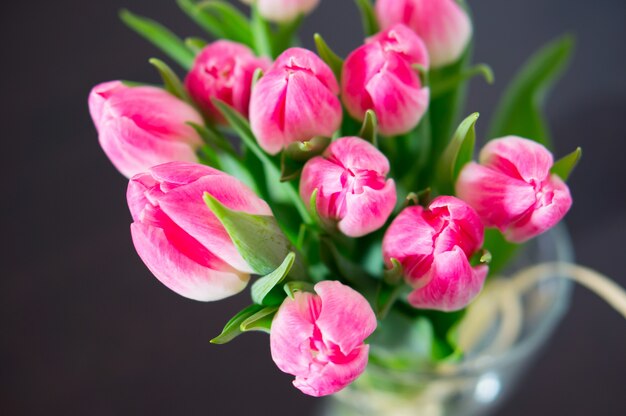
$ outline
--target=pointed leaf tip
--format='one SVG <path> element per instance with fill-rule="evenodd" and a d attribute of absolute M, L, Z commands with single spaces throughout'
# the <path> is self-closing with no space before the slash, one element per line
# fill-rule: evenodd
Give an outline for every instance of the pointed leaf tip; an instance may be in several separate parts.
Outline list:
<path fill-rule="evenodd" d="M 560 177 L 563 181 L 567 181 L 571 173 L 577 165 L 580 160 L 582 156 L 582 151 L 581 147 L 579 147 L 569 154 L 556 161 L 551 169 L 551 173 L 555 174 Z"/>

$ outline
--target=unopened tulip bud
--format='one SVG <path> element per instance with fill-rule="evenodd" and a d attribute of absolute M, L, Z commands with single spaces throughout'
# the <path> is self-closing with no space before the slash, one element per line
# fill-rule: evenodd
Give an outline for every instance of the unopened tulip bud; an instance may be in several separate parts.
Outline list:
<path fill-rule="evenodd" d="M 308 141 L 316 136 L 331 137 L 340 126 L 342 118 L 342 109 L 338 98 L 339 88 L 332 70 L 313 52 L 300 48 L 290 48 L 280 55 L 274 63 L 253 89 L 250 105 L 250 117 L 251 127 L 261 147 L 270 154 L 276 154 L 291 143 Z"/>
<path fill-rule="evenodd" d="M 317 188 L 316 208 L 321 220 L 331 226 L 337 226 L 342 233 L 351 237 L 360 237 L 376 230 L 383 226 L 395 207 L 396 199 L 395 182 L 391 179 L 386 179 L 389 169 L 389 163 L 386 157 L 370 143 L 357 137 L 345 137 L 332 142 L 322 155 L 309 160 L 305 165 L 301 175 L 300 192 L 304 202 L 308 204 L 313 193 Z"/>
<path fill-rule="evenodd" d="M 92 119 L 99 134 L 99 142 L 105 153 L 118 170 L 127 177 L 143 172 L 155 165 L 173 161 L 184 161 L 193 162 L 197 161 L 195 150 L 201 146 L 202 140 L 195 130 L 187 123 L 191 122 L 202 125 L 202 116 L 189 105 L 160 88 L 147 86 L 129 87 L 118 81 L 113 81 L 94 86 L 89 97 L 89 107 Z"/>
<path fill-rule="evenodd" d="M 134 221 L 130 227 L 135 249 L 150 271 L 166 286 L 178 294 L 194 300 L 209 301 L 221 299 L 235 294 L 244 289 L 253 270 L 239 253 L 226 230 L 205 204 L 203 200 L 204 192 L 208 193 L 230 209 L 258 215 L 273 215 L 268 205 L 237 179 L 215 169 L 194 163 L 173 162 L 153 167 L 147 172 L 135 176 L 130 180 L 127 195 L 128 205 Z"/>
<path fill-rule="evenodd" d="M 417 33 L 423 40 L 428 50 L 433 67 L 441 67 L 453 63 L 458 60 L 465 50 L 472 35 L 472 26 L 468 15 L 455 0 L 377 0 L 375 8 L 381 29 L 386 29 L 398 23 L 404 23 Z"/>
<path fill-rule="evenodd" d="M 294 20 L 301 15 L 309 14 L 311 11 L 317 7 L 319 0 L 242 0 L 242 2 L 250 5 L 255 3 L 259 13 L 262 17 L 270 21 L 281 23 L 289 22 Z"/>
<path fill-rule="evenodd" d="M 392 267 L 391 259 L 396 259 L 402 266 L 406 282 L 415 289 L 408 296 L 409 303 L 417 308 L 451 311 L 462 309 L 472 301 L 482 288 L 488 269 L 486 265 L 471 266 L 469 259 L 482 247 L 484 230 L 477 213 L 468 205 L 458 198 L 447 196 L 437 197 L 426 209 L 420 206 L 411 206 L 404 209 L 394 220 L 387 230 L 383 240 L 383 255 L 387 266 Z"/>
<path fill-rule="evenodd" d="M 375 316 L 367 300 L 355 290 L 336 281 L 322 281 L 314 286 L 316 294 L 304 292 L 295 292 L 294 299 L 286 298 L 273 319 L 270 336 L 271 357 L 281 371 L 297 376 L 292 384 L 304 393 L 316 397 L 332 394 L 342 389 L 360 376 L 367 366 L 369 347 L 363 342 L 375 329 L 377 325 Z"/>
<path fill-rule="evenodd" d="M 249 48 L 235 42 L 224 40 L 220 40 L 207 45 L 197 56 L 192 67 L 185 80 L 185 85 L 190 95 L 200 106 L 210 119 L 221 123 L 225 122 L 222 115 L 212 102 L 213 99 L 218 99 L 230 105 L 246 117 L 248 112 L 253 74 L 257 68 L 264 70 L 271 64 L 267 58 L 257 58 Z"/>
<path fill-rule="evenodd" d="M 377 116 L 379 131 L 385 135 L 398 135 L 410 131 L 418 124 L 428 107 L 429 97 L 429 89 L 423 86 L 416 68 L 416 64 L 427 69 L 429 64 L 428 54 L 422 41 L 416 34 L 404 25 L 399 24 L 367 40 L 366 44 L 353 51 L 344 62 L 342 73 L 342 99 L 350 115 L 358 120 L 363 120 L 367 110 L 373 110 Z"/>
<path fill-rule="evenodd" d="M 572 199 L 567 185 L 556 175 L 550 173 L 553 163 L 552 154 L 542 145 L 530 140 L 513 136 L 509 136 L 491 141 L 480 151 L 479 164 L 473 162 L 469 163 L 462 169 L 456 184 L 456 194 L 476 210 L 486 226 L 499 228 L 509 241 L 518 243 L 523 242 L 549 229 L 558 223 L 571 207 Z"/>

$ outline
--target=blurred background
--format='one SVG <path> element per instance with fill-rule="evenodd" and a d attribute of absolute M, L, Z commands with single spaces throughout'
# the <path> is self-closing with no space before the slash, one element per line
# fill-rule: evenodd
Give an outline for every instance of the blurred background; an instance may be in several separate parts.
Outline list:
<path fill-rule="evenodd" d="M 209 345 L 208 340 L 219 333 L 225 321 L 248 302 L 246 293 L 218 304 L 194 302 L 173 294 L 152 277 L 133 250 L 129 232 L 130 217 L 125 200 L 126 181 L 112 166 L 101 151 L 87 109 L 87 94 L 95 83 L 116 79 L 159 81 L 147 58 L 163 55 L 122 25 L 116 14 L 123 7 L 158 20 L 182 36 L 203 35 L 178 9 L 174 0 L 36 1 L 3 4 L 0 19 L 3 63 L 0 84 L 3 123 L 2 182 L 2 269 L 0 283 L 0 414 L 11 415 L 242 414 L 288 414 L 313 415 L 321 402 L 303 395 L 291 386 L 291 377 L 280 372 L 270 359 L 267 335 L 256 333 L 242 336 L 227 346 Z M 478 134 L 481 139 L 500 93 L 525 59 L 542 44 L 568 31 L 577 37 L 577 50 L 570 69 L 556 86 L 546 104 L 558 156 L 582 145 L 585 155 L 569 182 L 576 202 L 566 218 L 579 262 L 602 272 L 626 286 L 626 134 L 624 124 L 626 116 L 626 24 L 626 3 L 622 0 L 533 0 L 517 1 L 485 0 L 469 2 L 475 18 L 475 61 L 489 63 L 496 73 L 496 85 L 488 86 L 480 80 L 473 81 L 467 112 L 479 111 Z M 515 394 L 499 409 L 499 415 L 591 415 L 617 416 L 626 415 L 626 322 L 599 298 L 581 288 L 576 288 L 569 312 Z M 302 37 L 308 47 L 316 30 L 343 56 L 362 41 L 360 21 L 352 0 L 324 1 L 304 25 Z"/>

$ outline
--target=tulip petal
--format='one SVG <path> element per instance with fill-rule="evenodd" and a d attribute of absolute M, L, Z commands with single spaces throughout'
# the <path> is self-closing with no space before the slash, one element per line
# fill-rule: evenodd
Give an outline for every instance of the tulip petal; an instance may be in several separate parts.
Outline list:
<path fill-rule="evenodd" d="M 269 206 L 248 188 L 243 186 L 239 180 L 227 175 L 211 175 L 202 177 L 186 185 L 177 187 L 159 198 L 159 206 L 174 222 L 184 229 L 210 251 L 214 253 L 219 253 L 219 257 L 236 269 L 243 272 L 252 273 L 253 271 L 234 246 L 230 237 L 220 222 L 202 201 L 203 195 L 206 191 L 227 207 L 233 210 L 260 215 L 272 215 Z"/>
<path fill-rule="evenodd" d="M 383 154 L 372 144 L 358 137 L 345 137 L 331 143 L 324 153 L 325 157 L 335 162 L 339 162 L 343 168 L 352 170 L 363 169 L 374 171 L 380 175 L 385 176 L 388 174 L 390 168 L 388 158 Z"/>
<path fill-rule="evenodd" d="M 479 160 L 481 164 L 491 168 L 511 177 L 520 179 L 530 184 L 534 182 L 541 182 L 549 175 L 553 162 L 552 154 L 542 145 L 534 141 L 514 136 L 507 136 L 507 137 L 496 139 L 489 141 L 481 151 Z"/>
<path fill-rule="evenodd" d="M 356 348 L 362 344 L 364 339 L 368 337 L 375 329 L 377 325 L 376 319 L 368 302 L 360 293 L 351 288 L 336 281 L 321 281 L 314 286 L 321 300 L 321 310 L 316 322 L 325 342 L 331 342 L 339 347 L 343 355 L 348 355 Z"/>
<path fill-rule="evenodd" d="M 357 238 L 370 233 L 382 227 L 392 213 L 396 203 L 396 190 L 394 181 L 390 178 L 386 183 L 384 188 L 375 190 L 365 186 L 362 193 L 358 194 L 350 193 L 346 194 L 346 214 L 338 223 L 339 230 L 347 236 Z"/>
<path fill-rule="evenodd" d="M 163 140 L 138 127 L 136 123 L 127 117 L 121 117 L 113 119 L 108 119 L 100 124 L 100 130 L 99 139 L 101 146 L 108 157 L 118 170 L 127 177 L 131 177 L 148 169 L 152 166 L 175 160 L 197 162 L 197 156 L 190 146 L 182 142 Z"/>
<path fill-rule="evenodd" d="M 486 226 L 494 226 L 504 230 L 513 221 L 519 218 L 534 207 L 537 199 L 534 187 L 520 179 L 515 178 L 494 169 L 470 162 L 461 171 L 456 184 L 456 194 L 476 210 Z"/>
<path fill-rule="evenodd" d="M 272 359 L 281 371 L 291 374 L 303 374 L 308 373 L 311 359 L 310 347 L 310 339 L 314 332 L 315 327 L 314 323 L 321 306 L 321 301 L 318 296 L 311 293 L 301 292 L 295 292 L 293 301 L 285 299 L 272 321 L 270 343 Z"/>
<path fill-rule="evenodd" d="M 409 303 L 417 308 L 432 309 L 446 311 L 453 311 L 461 309 L 468 305 L 481 291 L 487 272 L 487 266 L 471 267 L 465 253 L 457 245 L 452 250 L 438 254 L 434 258 L 430 274 L 430 279 L 428 284 L 410 293 L 408 299 Z"/>
<path fill-rule="evenodd" d="M 566 184 L 556 175 L 552 175 L 550 179 L 542 188 L 539 206 L 511 225 L 505 232 L 505 236 L 508 241 L 519 243 L 523 242 L 551 228 L 561 221 L 572 205 L 572 198 L 569 190 Z"/>
<path fill-rule="evenodd" d="M 369 349 L 369 345 L 363 345 L 358 347 L 357 354 L 349 361 L 345 363 L 337 364 L 330 362 L 323 367 L 319 373 L 310 373 L 307 377 L 299 376 L 293 381 L 293 385 L 304 393 L 311 396 L 318 397 L 324 396 L 335 393 L 342 389 L 355 380 L 361 375 L 367 366 Z"/>
<path fill-rule="evenodd" d="M 136 250 L 150 271 L 166 286 L 178 294 L 191 299 L 202 301 L 209 301 L 218 300 L 235 294 L 244 289 L 249 278 L 246 274 L 239 273 L 231 269 L 192 239 L 181 234 L 167 236 L 163 229 L 135 222 L 131 226 L 131 233 Z M 194 259 L 190 258 L 179 250 L 176 246 L 184 247 L 186 252 L 194 254 Z M 178 240 L 174 245 L 170 239 Z"/>

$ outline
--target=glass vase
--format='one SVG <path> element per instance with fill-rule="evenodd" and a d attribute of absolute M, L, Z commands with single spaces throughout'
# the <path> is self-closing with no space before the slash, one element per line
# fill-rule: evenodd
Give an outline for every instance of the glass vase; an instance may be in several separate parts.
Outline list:
<path fill-rule="evenodd" d="M 507 397 L 548 339 L 568 307 L 572 284 L 568 279 L 542 279 L 514 299 L 507 299 L 506 294 L 490 289 L 498 286 L 498 279 L 489 280 L 481 296 L 491 296 L 491 300 L 484 300 L 478 310 L 483 309 L 483 313 L 472 311 L 481 331 L 470 329 L 468 337 L 480 332 L 479 339 L 472 340 L 470 351 L 466 351 L 461 359 L 435 366 L 427 365 L 392 368 L 378 364 L 371 359 L 366 371 L 357 381 L 328 399 L 323 408 L 323 414 L 330 416 L 401 416 L 408 415 L 431 416 L 457 416 L 488 415 Z M 564 227 L 558 227 L 528 243 L 523 247 L 502 275 L 510 276 L 529 266 L 544 262 L 571 262 L 573 258 L 570 240 Z M 376 351 L 380 348 L 372 341 L 371 351 Z M 490 304 L 500 304 L 501 308 L 489 309 Z M 408 348 L 421 348 L 418 343 Z M 416 350 L 415 355 L 421 354 Z"/>

